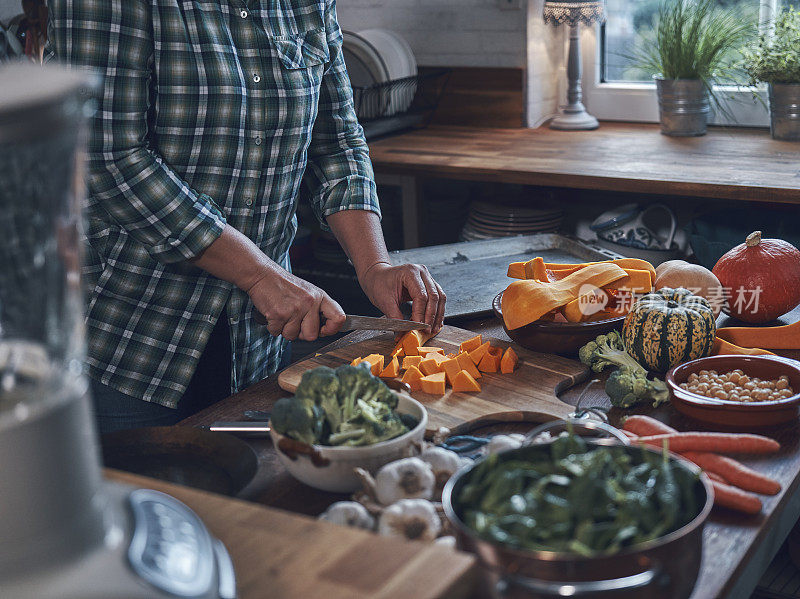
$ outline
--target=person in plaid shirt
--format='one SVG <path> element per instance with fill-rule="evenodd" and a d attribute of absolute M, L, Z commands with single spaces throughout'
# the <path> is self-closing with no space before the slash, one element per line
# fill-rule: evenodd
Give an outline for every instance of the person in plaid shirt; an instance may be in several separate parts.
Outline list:
<path fill-rule="evenodd" d="M 388 316 L 401 318 L 400 302 L 413 299 L 412 317 L 439 329 L 443 319 L 445 294 L 422 265 L 391 266 L 379 223 L 380 213 L 368 148 L 354 112 L 352 92 L 342 55 L 342 34 L 336 18 L 335 0 L 246 0 L 182 2 L 178 0 L 51 0 L 47 59 L 97 71 L 105 78 L 88 144 L 87 243 L 84 274 L 88 297 L 88 365 L 100 431 L 173 423 L 214 400 L 259 381 L 279 368 L 288 339 L 310 340 L 337 332 L 344 320 L 343 309 L 322 290 L 290 273 L 288 252 L 297 228 L 295 212 L 299 196 L 308 198 L 323 226 L 330 227 L 353 263 L 361 285 L 372 303 Z M 253 309 L 268 319 L 265 328 L 253 322 Z"/>

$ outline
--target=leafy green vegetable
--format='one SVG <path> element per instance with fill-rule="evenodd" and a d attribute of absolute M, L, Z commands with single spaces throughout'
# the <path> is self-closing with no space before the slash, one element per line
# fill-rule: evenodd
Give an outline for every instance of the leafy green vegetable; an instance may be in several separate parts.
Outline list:
<path fill-rule="evenodd" d="M 691 521 L 697 514 L 697 478 L 670 460 L 666 453 L 659 456 L 648 451 L 634 452 L 622 447 L 589 446 L 579 437 L 571 435 L 557 438 L 553 443 L 489 456 L 474 467 L 457 496 L 456 509 L 466 524 L 482 538 L 521 549 L 566 552 L 589 556 L 613 554 L 629 546 L 651 540 L 676 530 Z"/>
<path fill-rule="evenodd" d="M 646 373 L 645 369 L 626 352 L 621 335 L 615 330 L 607 334 L 599 335 L 595 340 L 588 343 L 579 349 L 579 358 L 581 362 L 592 368 L 593 372 L 600 372 L 610 366 L 618 366 Z"/>
<path fill-rule="evenodd" d="M 397 397 L 382 381 L 371 374 L 368 367 L 346 365 L 334 370 L 327 367 L 319 367 L 304 373 L 293 397 L 279 400 L 272 410 L 272 424 L 277 432 L 310 444 L 318 444 L 357 446 L 373 444 L 400 436 L 417 425 L 418 421 L 411 415 L 396 413 Z"/>

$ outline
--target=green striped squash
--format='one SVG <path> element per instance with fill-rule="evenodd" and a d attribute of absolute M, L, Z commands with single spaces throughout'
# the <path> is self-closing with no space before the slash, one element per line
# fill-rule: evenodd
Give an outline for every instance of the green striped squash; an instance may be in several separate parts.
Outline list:
<path fill-rule="evenodd" d="M 645 368 L 658 372 L 663 372 L 680 363 L 710 355 L 715 340 L 716 326 L 713 311 L 708 301 L 684 288 L 664 288 L 645 295 L 635 302 L 624 322 L 623 329 L 623 340 L 627 352 Z"/>

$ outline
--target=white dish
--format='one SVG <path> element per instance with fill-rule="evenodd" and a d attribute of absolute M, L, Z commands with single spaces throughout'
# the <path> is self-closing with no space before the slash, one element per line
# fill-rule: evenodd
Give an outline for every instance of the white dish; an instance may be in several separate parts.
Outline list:
<path fill-rule="evenodd" d="M 413 444 L 422 445 L 428 419 L 427 411 L 421 403 L 406 395 L 398 394 L 398 412 L 410 414 L 419 420 L 418 425 L 410 431 L 396 438 L 369 446 L 355 447 L 314 446 L 322 457 L 330 462 L 325 466 L 315 466 L 308 455 L 298 454 L 293 460 L 279 448 L 279 441 L 284 437 L 270 428 L 270 434 L 280 461 L 293 477 L 312 487 L 326 491 L 341 493 L 351 493 L 360 488 L 360 482 L 353 471 L 357 466 L 374 473 L 382 466 L 405 456 L 407 448 Z"/>
<path fill-rule="evenodd" d="M 383 29 L 367 29 L 359 32 L 359 36 L 371 44 L 378 52 L 385 62 L 389 76 L 389 80 L 393 81 L 417 75 L 417 65 L 413 52 L 405 39 L 394 31 Z M 390 94 L 390 104 L 386 113 L 386 116 L 407 110 L 413 100 L 416 90 L 416 81 L 409 84 L 394 87 Z"/>
<path fill-rule="evenodd" d="M 358 88 L 367 88 L 389 81 L 390 76 L 384 59 L 373 45 L 356 33 L 343 30 L 343 39 L 342 52 L 352 86 Z M 376 118 L 385 114 L 389 104 L 389 93 L 373 94 L 357 99 L 357 108 L 359 119 L 366 120 Z"/>

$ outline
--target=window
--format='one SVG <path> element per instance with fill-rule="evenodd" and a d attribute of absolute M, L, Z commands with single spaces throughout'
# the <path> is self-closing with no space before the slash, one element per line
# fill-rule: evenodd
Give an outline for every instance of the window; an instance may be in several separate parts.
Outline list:
<path fill-rule="evenodd" d="M 654 122 L 658 120 L 658 109 L 655 88 L 649 73 L 637 68 L 631 57 L 639 36 L 650 31 L 661 0 L 606 0 L 606 22 L 594 30 L 584 31 L 583 48 L 584 71 L 583 84 L 587 105 L 591 113 L 602 119 Z M 768 112 L 765 105 L 765 90 L 731 86 L 718 90 L 723 99 L 726 114 L 714 114 L 711 122 L 718 124 L 733 124 L 751 126 L 768 126 Z M 768 23 L 781 7 L 788 6 L 800 7 L 800 0 L 718 0 L 720 5 L 734 10 L 741 9 L 742 14 L 750 13 L 763 24 Z M 753 91 L 762 96 L 761 100 L 754 97 Z"/>

